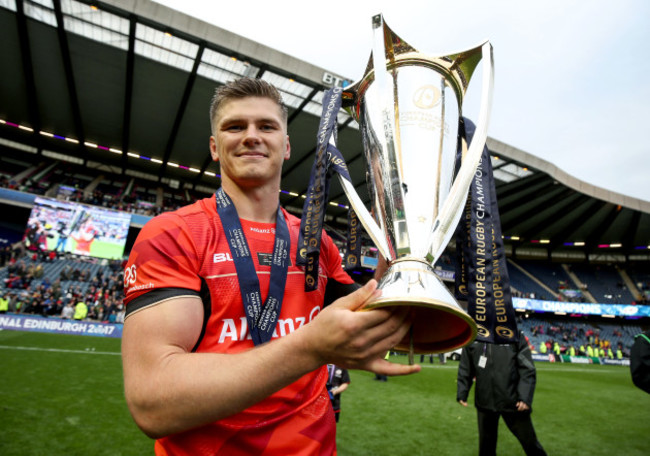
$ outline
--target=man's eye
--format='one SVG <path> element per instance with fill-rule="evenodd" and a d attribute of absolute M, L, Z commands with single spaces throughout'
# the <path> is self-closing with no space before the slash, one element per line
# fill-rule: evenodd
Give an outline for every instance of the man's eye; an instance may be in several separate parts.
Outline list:
<path fill-rule="evenodd" d="M 239 125 L 230 125 L 225 128 L 227 132 L 228 131 L 241 131 L 242 129 L 243 128 Z"/>
<path fill-rule="evenodd" d="M 272 131 L 276 130 L 276 129 L 275 125 L 269 124 L 267 125 L 263 125 L 261 128 L 261 130 L 266 131 Z"/>

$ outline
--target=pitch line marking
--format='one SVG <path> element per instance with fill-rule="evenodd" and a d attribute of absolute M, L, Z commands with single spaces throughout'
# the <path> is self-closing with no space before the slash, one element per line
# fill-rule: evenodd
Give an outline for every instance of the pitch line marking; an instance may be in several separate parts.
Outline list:
<path fill-rule="evenodd" d="M 89 354 L 112 355 L 120 356 L 122 354 L 118 352 L 106 352 L 90 350 L 78 350 L 60 349 L 50 348 L 32 347 L 12 346 L 0 345 L 0 349 L 13 350 L 38 351 L 47 352 L 68 353 Z"/>

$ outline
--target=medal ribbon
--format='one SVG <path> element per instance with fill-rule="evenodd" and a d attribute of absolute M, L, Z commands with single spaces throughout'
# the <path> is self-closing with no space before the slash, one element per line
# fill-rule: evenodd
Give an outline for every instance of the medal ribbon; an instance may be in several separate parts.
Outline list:
<path fill-rule="evenodd" d="M 305 291 L 312 291 L 318 288 L 318 270 L 322 229 L 324 222 L 326 200 L 329 192 L 329 183 L 333 171 L 338 173 L 345 179 L 351 181 L 345 161 L 341 153 L 330 141 L 333 134 L 336 139 L 336 124 L 337 116 L 342 104 L 342 88 L 334 87 L 325 93 L 323 99 L 323 111 L 318 129 L 316 155 L 311 174 L 303 210 L 299 234 L 296 264 L 300 265 L 305 267 Z M 360 241 L 353 251 L 347 252 L 352 255 L 360 254 Z M 351 262 L 359 264 L 358 258 L 351 258 Z"/>
<path fill-rule="evenodd" d="M 275 239 L 271 263 L 271 269 L 269 291 L 266 301 L 262 305 L 259 281 L 250 250 L 236 209 L 230 198 L 220 187 L 215 194 L 217 210 L 226 236 L 234 263 L 240 287 L 240 291 L 251 337 L 256 346 L 271 340 L 280 312 L 287 278 L 290 246 L 290 237 L 288 227 L 279 205 L 277 210 Z"/>

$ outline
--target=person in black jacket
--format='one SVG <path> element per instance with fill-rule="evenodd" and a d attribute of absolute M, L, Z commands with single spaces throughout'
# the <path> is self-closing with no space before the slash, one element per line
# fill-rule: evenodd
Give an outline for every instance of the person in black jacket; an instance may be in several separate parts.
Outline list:
<path fill-rule="evenodd" d="M 527 455 L 547 455 L 538 440 L 531 420 L 532 404 L 536 380 L 536 371 L 524 333 L 520 333 L 519 342 L 515 344 L 494 344 L 475 342 L 462 350 L 457 379 L 457 402 L 466 407 L 469 392 L 475 378 L 475 405 L 477 409 L 479 436 L 479 456 L 496 455 L 499 417 L 502 417 L 510 430 L 519 441 Z"/>
<path fill-rule="evenodd" d="M 339 422 L 341 407 L 341 393 L 347 389 L 350 383 L 350 378 L 348 370 L 339 366 L 332 364 L 327 364 L 328 372 L 328 379 L 326 385 L 334 411 L 335 417 L 335 422 Z"/>
<path fill-rule="evenodd" d="M 634 385 L 646 392 L 650 394 L 650 330 L 636 335 L 631 351 L 630 358 L 630 364 L 631 374 Z"/>

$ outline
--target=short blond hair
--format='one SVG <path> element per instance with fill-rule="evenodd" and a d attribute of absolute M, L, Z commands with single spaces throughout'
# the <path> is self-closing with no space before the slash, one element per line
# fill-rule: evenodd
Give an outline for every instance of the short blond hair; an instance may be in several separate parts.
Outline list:
<path fill-rule="evenodd" d="M 217 88 L 213 96 L 210 107 L 210 122 L 211 128 L 214 128 L 214 123 L 222 106 L 229 101 L 251 97 L 261 97 L 270 99 L 278 105 L 284 122 L 286 127 L 288 116 L 288 109 L 284 103 L 281 94 L 272 84 L 260 79 L 246 77 L 231 81 Z"/>

